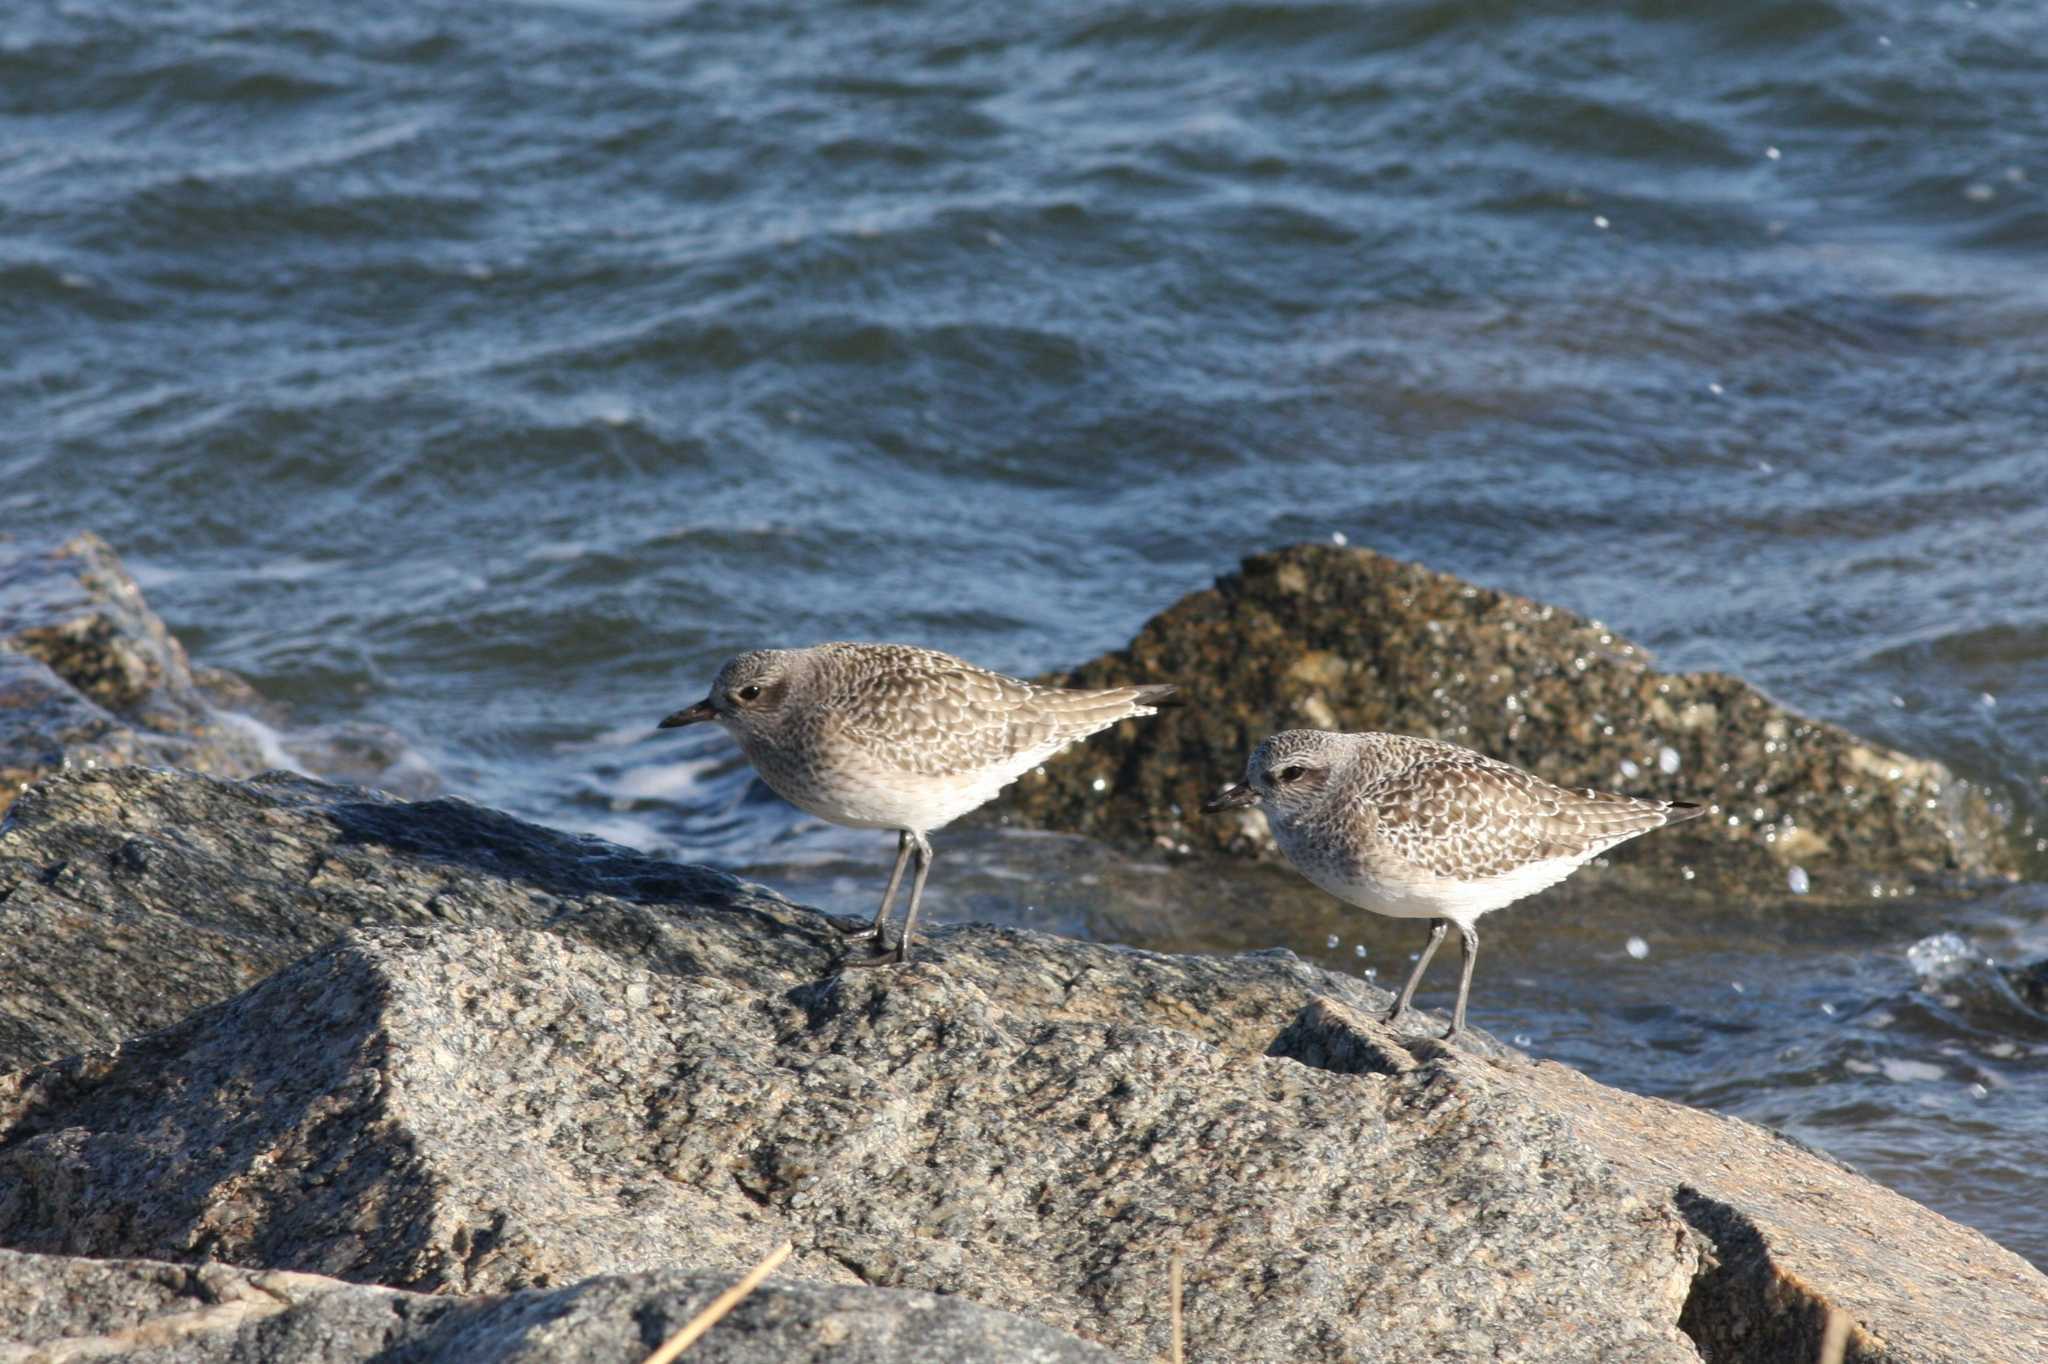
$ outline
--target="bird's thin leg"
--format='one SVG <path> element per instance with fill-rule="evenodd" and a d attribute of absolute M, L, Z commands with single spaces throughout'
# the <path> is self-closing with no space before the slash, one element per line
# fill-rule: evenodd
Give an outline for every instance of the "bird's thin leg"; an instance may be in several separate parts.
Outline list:
<path fill-rule="evenodd" d="M 843 966 L 859 968 L 902 963 L 908 960 L 915 922 L 933 857 L 930 845 L 922 835 L 912 833 L 905 835 L 916 856 L 916 865 L 904 927 L 901 937 L 893 948 L 881 949 L 882 938 L 878 936 L 876 954 L 867 958 L 847 961 Z"/>
<path fill-rule="evenodd" d="M 899 831 L 899 849 L 892 873 L 873 924 L 866 928 L 840 928 L 840 932 L 853 937 L 875 937 L 880 943 L 889 911 L 898 892 L 904 870 L 912 850 L 911 835 L 906 831 Z"/>
<path fill-rule="evenodd" d="M 933 859 L 933 853 L 929 844 L 922 835 L 914 835 L 917 854 L 917 863 L 903 930 L 896 949 L 896 958 L 898 962 L 908 961 L 915 921 L 920 907 L 926 881 Z"/>
<path fill-rule="evenodd" d="M 1428 940 L 1386 1021 L 1391 1023 L 1397 1020 L 1407 1011 L 1421 979 L 1449 927 L 1449 921 L 1440 919 L 1433 922 Z"/>
<path fill-rule="evenodd" d="M 1465 1029 L 1466 1007 L 1478 949 L 1478 941 L 1475 926 L 1460 925 L 1462 966 L 1461 978 L 1451 1027 L 1445 1035 L 1446 1039 L 1455 1036 Z"/>

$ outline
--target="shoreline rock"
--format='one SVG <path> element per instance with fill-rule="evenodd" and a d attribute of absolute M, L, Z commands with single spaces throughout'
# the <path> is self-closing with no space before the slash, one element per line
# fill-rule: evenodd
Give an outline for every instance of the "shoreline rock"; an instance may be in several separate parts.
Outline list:
<path fill-rule="evenodd" d="M 2048 1351 L 2048 1278 L 1984 1238 L 1750 1123 L 1614 1091 L 1476 1035 L 1454 1047 L 1376 1022 L 1386 992 L 1279 953 L 1188 959 L 969 925 L 935 931 L 930 959 L 890 973 L 836 973 L 844 943 L 828 918 L 733 878 L 538 828 L 458 801 L 403 802 L 297 778 L 242 782 L 125 768 L 60 774 L 32 788 L 0 834 L 0 914 L 10 952 L 39 939 L 70 947 L 6 965 L 23 996 L 133 989 L 119 962 L 196 961 L 179 1008 L 231 975 L 216 960 L 239 949 L 289 958 L 300 941 L 333 940 L 243 991 L 163 1027 L 0 1077 L 0 1245 L 16 1251 L 316 1273 L 463 1299 L 682 1265 L 730 1274 L 785 1236 L 798 1246 L 786 1277 L 851 1293 L 910 1288 L 1013 1313 L 1133 1360 L 1164 1350 L 1166 1261 L 1177 1246 L 1188 1252 L 1188 1333 L 1197 1359 L 1808 1360 L 1828 1310 L 1851 1314 L 1851 1360 L 2023 1359 Z M 64 1019 L 18 1018 L 16 1033 L 51 1057 L 78 1034 Z"/>
<path fill-rule="evenodd" d="M 231 777 L 251 777 L 269 768 L 295 767 L 337 780 L 374 784 L 408 797 L 430 794 L 439 785 L 435 776 L 397 734 L 380 726 L 355 723 L 287 730 L 282 715 L 243 679 L 223 670 L 194 664 L 106 541 L 89 531 L 56 543 L 24 545 L 0 539 L 0 817 L 25 786 L 51 771 L 129 764 L 171 766 Z"/>
<path fill-rule="evenodd" d="M 1749 685 L 1724 674 L 1660 674 L 1628 640 L 1574 613 L 1363 550 L 1304 544 L 1260 555 L 1149 621 L 1128 647 L 1049 679 L 1089 686 L 1154 676 L 1180 682 L 1189 704 L 1099 735 L 1016 782 L 982 818 L 1080 834 L 1111 843 L 1274 857 L 1260 814 L 1201 818 L 1195 808 L 1237 773 L 1255 741 L 1285 726 L 1394 730 L 1460 741 L 1560 782 L 1706 800 L 1711 816 L 1618 848 L 1602 862 L 1691 873 L 1714 891 L 1782 897 L 1789 881 L 1814 898 L 1867 898 L 1873 878 L 1969 880 L 2013 877 L 2019 856 L 1987 795 L 1938 763 L 1883 748 L 1775 705 Z M 47 547 L 0 544 L 0 815 L 22 787 L 48 771 L 113 764 L 169 765 L 243 778 L 278 764 L 280 740 L 301 769 L 420 797 L 436 784 L 399 737 L 372 726 L 346 725 L 263 738 L 269 707 L 238 677 L 193 666 L 106 543 L 88 532 Z"/>
<path fill-rule="evenodd" d="M 91 1260 L 0 1251 L 0 1364 L 30 1364 L 107 1356 L 203 1360 L 287 1360 L 295 1364 L 354 1364 L 358 1361 L 475 1361 L 479 1364 L 618 1364 L 643 1358 L 707 1305 L 732 1279 L 676 1270 L 591 1278 L 567 1287 L 464 1299 L 406 1293 L 308 1274 L 133 1260 Z M 692 1364 L 940 1364 L 1029 1360 L 1045 1364 L 1114 1364 L 1110 1353 L 1020 1317 L 929 1294 L 769 1281 L 690 1350 Z"/>
<path fill-rule="evenodd" d="M 228 776 L 252 776 L 266 765 L 255 735 L 226 718 L 208 699 L 204 673 L 195 673 L 182 645 L 143 601 L 140 591 L 105 540 L 89 532 L 40 548 L 0 543 L 0 816 L 27 783 L 62 768 L 137 763 L 171 765 Z M 210 679 L 225 690 L 242 686 L 224 674 Z"/>
<path fill-rule="evenodd" d="M 1708 802 L 1709 816 L 1630 843 L 1608 855 L 1618 865 L 1697 870 L 1727 889 L 1783 896 L 1792 874 L 1817 896 L 1867 896 L 1871 876 L 2011 879 L 2018 856 L 1986 795 L 1936 762 L 1895 752 L 1776 705 L 1747 683 L 1720 673 L 1659 673 L 1626 638 L 1572 612 L 1362 549 L 1302 544 L 1254 557 L 1149 621 L 1128 646 L 1049 680 L 1094 687 L 1140 678 L 1178 682 L 1189 705 L 1099 735 L 1018 781 L 994 808 L 996 819 L 1125 843 L 1270 858 L 1276 855 L 1261 816 L 1199 817 L 1199 804 L 1241 773 L 1244 758 L 1265 734 L 1292 727 L 1395 731 L 1451 740 L 1532 770 L 1557 783 Z"/>

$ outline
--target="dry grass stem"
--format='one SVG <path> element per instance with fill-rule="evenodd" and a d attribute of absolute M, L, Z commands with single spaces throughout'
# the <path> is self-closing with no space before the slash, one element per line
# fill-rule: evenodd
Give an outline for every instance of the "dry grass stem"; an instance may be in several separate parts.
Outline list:
<path fill-rule="evenodd" d="M 1843 1364 L 1851 1323 L 1850 1315 L 1838 1308 L 1831 1308 L 1825 1324 L 1817 1358 L 1817 1364 Z"/>
<path fill-rule="evenodd" d="M 642 1364 L 669 1364 L 756 1289 L 793 1251 L 792 1243 L 785 1241 L 746 1273 L 742 1278 L 715 1299 L 658 1348 L 646 1357 Z"/>

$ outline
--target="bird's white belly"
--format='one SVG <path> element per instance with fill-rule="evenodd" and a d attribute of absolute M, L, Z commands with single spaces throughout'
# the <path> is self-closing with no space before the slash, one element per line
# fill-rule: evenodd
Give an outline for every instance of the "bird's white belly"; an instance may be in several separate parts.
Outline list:
<path fill-rule="evenodd" d="M 1536 861 L 1500 875 L 1467 880 L 1433 875 L 1424 871 L 1360 863 L 1345 865 L 1295 865 L 1315 884 L 1345 902 L 1385 916 L 1401 918 L 1444 918 L 1467 926 L 1486 913 L 1505 906 L 1560 881 L 1585 860 L 1576 856 Z"/>
<path fill-rule="evenodd" d="M 809 764 L 785 770 L 763 754 L 755 757 L 756 770 L 775 793 L 810 815 L 850 828 L 906 829 L 925 834 L 946 825 L 993 799 L 1001 789 L 1035 762 L 1017 761 L 999 768 L 984 768 L 960 774 L 925 775 L 882 764 Z"/>

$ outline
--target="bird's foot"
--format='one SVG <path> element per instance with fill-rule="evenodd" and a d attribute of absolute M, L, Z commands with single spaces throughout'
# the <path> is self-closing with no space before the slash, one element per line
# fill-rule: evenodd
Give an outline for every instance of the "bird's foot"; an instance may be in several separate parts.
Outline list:
<path fill-rule="evenodd" d="M 840 962 L 840 969 L 862 969 L 901 964 L 909 959 L 903 943 L 899 942 L 894 947 L 882 948 L 878 937 L 877 949 L 873 954 L 863 957 L 850 956 Z"/>
<path fill-rule="evenodd" d="M 834 930 L 843 936 L 855 939 L 879 937 L 880 926 L 872 922 L 868 922 L 849 927 L 835 920 L 829 920 Z"/>

